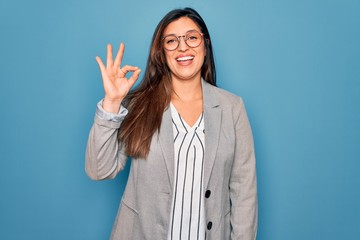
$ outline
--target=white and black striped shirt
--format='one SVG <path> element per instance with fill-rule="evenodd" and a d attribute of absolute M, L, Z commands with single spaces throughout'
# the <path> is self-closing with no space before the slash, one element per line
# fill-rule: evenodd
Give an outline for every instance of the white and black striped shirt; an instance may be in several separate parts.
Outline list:
<path fill-rule="evenodd" d="M 172 202 L 171 215 L 169 227 L 168 240 L 205 240 L 205 214 L 204 210 L 203 185 L 204 145 L 205 141 L 204 120 L 203 113 L 199 118 L 195 124 L 191 127 L 183 120 L 172 104 L 170 104 L 172 117 L 174 140 L 175 163 L 174 180 L 174 189 Z"/>

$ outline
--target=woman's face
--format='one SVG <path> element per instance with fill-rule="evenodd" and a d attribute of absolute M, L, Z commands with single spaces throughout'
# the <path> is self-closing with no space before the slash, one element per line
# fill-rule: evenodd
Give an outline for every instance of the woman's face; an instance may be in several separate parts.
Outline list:
<path fill-rule="evenodd" d="M 185 42 L 183 37 L 181 37 L 179 46 L 175 50 L 171 51 L 164 49 L 167 64 L 170 69 L 172 78 L 174 80 L 187 80 L 200 79 L 201 75 L 201 69 L 204 62 L 205 57 L 206 53 L 204 41 L 203 37 L 201 37 L 202 40 L 200 45 L 193 48 L 188 46 Z M 187 17 L 182 17 L 177 20 L 172 22 L 166 27 L 164 31 L 163 36 L 167 36 L 171 34 L 178 36 L 184 36 L 193 31 L 201 32 L 200 28 L 196 25 L 194 21 Z"/>

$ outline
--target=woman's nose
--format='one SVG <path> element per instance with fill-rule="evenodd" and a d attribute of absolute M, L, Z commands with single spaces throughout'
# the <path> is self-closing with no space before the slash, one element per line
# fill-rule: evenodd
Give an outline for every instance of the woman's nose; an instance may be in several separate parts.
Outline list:
<path fill-rule="evenodd" d="M 179 39 L 179 50 L 184 51 L 188 49 L 188 45 L 187 45 L 185 40 L 185 36 L 181 36 Z"/>

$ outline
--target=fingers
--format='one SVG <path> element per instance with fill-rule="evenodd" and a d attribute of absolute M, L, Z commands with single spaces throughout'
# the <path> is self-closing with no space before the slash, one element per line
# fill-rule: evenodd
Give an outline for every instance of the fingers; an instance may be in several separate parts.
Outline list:
<path fill-rule="evenodd" d="M 134 72 L 139 69 L 138 67 L 126 65 L 127 66 L 122 66 L 124 67 L 120 68 L 121 73 L 125 74 L 124 75 L 124 76 L 129 72 Z"/>
<path fill-rule="evenodd" d="M 99 58 L 101 57 L 96 56 L 96 60 L 99 66 L 101 73 L 105 72 L 106 70 L 106 69 L 101 59 Z"/>
<path fill-rule="evenodd" d="M 132 75 L 127 79 L 131 86 L 136 82 L 141 72 L 141 68 L 140 70 L 138 67 L 126 65 L 120 69 L 121 74 L 123 74 L 124 75 L 120 77 L 126 77 L 126 74 L 130 72 L 132 72 Z"/>
<path fill-rule="evenodd" d="M 121 43 L 119 47 L 118 52 L 116 56 L 114 64 L 114 68 L 116 69 L 120 68 L 120 67 L 122 60 L 124 52 L 125 47 L 123 43 Z"/>
<path fill-rule="evenodd" d="M 137 80 L 140 74 L 141 70 L 142 69 L 138 69 L 134 71 L 132 75 L 128 80 L 131 85 L 132 86 Z"/>
<path fill-rule="evenodd" d="M 113 64 L 112 48 L 112 46 L 113 45 L 109 44 L 107 46 L 107 63 L 106 67 L 108 68 L 112 68 Z"/>
<path fill-rule="evenodd" d="M 113 45 L 109 44 L 107 46 L 107 50 L 106 67 L 99 56 L 96 57 L 96 60 L 99 66 L 103 79 L 109 79 L 109 77 L 114 80 L 116 78 L 125 78 L 126 80 L 126 74 L 130 72 L 132 72 L 131 76 L 127 79 L 130 84 L 133 85 L 137 80 L 139 76 L 141 71 L 138 67 L 127 65 L 124 66 L 120 68 L 124 52 L 125 45 L 122 42 L 119 47 L 119 49 L 114 62 L 113 63 L 112 46 Z"/>

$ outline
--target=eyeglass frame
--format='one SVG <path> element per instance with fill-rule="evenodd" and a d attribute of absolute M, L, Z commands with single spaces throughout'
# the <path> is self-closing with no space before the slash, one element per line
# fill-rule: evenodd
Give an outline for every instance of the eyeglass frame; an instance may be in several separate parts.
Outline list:
<path fill-rule="evenodd" d="M 162 41 L 166 40 L 164 39 L 170 36 L 174 36 L 177 40 L 178 44 L 177 44 L 176 48 L 175 48 L 171 50 L 167 49 L 163 43 L 164 50 L 165 49 L 169 51 L 175 51 L 180 45 L 180 38 L 183 38 L 186 45 L 191 48 L 195 48 L 199 46 L 202 42 L 205 34 L 196 30 L 190 30 L 184 35 L 177 36 L 174 34 L 169 34 L 165 36 L 164 35 L 161 39 Z M 198 45 L 193 47 L 188 45 L 186 37 L 189 33 L 193 33 L 191 32 L 195 32 L 201 35 L 201 40 Z"/>

